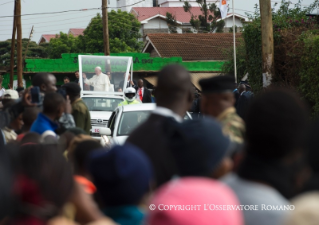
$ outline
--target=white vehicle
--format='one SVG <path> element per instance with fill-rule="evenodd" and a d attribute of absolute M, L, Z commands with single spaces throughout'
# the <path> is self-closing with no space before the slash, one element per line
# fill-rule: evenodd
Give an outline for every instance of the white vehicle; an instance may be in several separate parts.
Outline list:
<path fill-rule="evenodd" d="M 117 144 L 120 145 L 124 144 L 130 133 L 147 119 L 151 113 L 156 107 L 156 103 L 146 103 L 142 104 L 139 104 L 120 106 L 113 112 L 111 116 L 107 127 L 99 129 L 101 137 L 102 137 L 101 144 L 106 145 L 113 145 Z M 188 111 L 184 119 L 192 119 L 190 113 L 189 115 Z"/>
<path fill-rule="evenodd" d="M 111 117 L 112 113 L 124 99 L 122 96 L 115 96 L 95 95 L 84 95 L 86 96 L 82 96 L 82 100 L 84 101 L 88 108 L 90 112 L 92 130 L 91 128 L 91 136 L 95 138 L 100 139 L 99 128 L 107 126 L 110 117 Z"/>
<path fill-rule="evenodd" d="M 124 91 L 127 86 L 129 79 L 133 79 L 133 66 L 132 57 L 105 56 L 89 55 L 78 55 L 79 69 L 79 84 L 82 90 L 81 93 L 81 97 L 88 107 L 90 112 L 92 129 L 91 130 L 91 136 L 100 140 L 99 129 L 106 126 L 112 113 L 118 106 L 120 102 L 124 101 Z"/>

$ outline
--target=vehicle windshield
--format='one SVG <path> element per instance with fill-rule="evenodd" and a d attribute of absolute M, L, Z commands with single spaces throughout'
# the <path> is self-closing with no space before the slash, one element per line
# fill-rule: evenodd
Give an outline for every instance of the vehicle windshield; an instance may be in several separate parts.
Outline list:
<path fill-rule="evenodd" d="M 150 110 L 148 111 L 140 111 L 124 112 L 121 117 L 118 130 L 117 136 L 128 136 L 134 129 L 145 121 L 149 116 L 152 111 Z"/>
<path fill-rule="evenodd" d="M 124 100 L 116 98 L 97 97 L 82 97 L 83 100 L 87 106 L 90 112 L 91 111 L 113 111 L 117 108 L 118 104 L 122 102 Z"/>

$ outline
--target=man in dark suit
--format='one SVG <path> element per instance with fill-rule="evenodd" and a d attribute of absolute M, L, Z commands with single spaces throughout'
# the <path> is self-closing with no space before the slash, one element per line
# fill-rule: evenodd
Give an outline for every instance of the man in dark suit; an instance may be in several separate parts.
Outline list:
<path fill-rule="evenodd" d="M 137 98 L 139 100 L 143 103 L 150 103 L 152 102 L 151 93 L 148 89 L 144 87 L 144 84 L 142 79 L 139 79 L 138 82 L 138 84 L 136 88 Z"/>
<path fill-rule="evenodd" d="M 193 100 L 192 86 L 189 72 L 183 67 L 179 65 L 168 65 L 161 70 L 158 75 L 158 82 L 156 92 L 157 107 L 146 121 L 135 130 L 134 130 L 126 141 L 140 148 L 149 158 L 153 165 L 156 185 L 157 187 L 163 184 L 172 178 L 177 172 L 177 167 L 173 156 L 169 148 L 170 145 L 168 132 L 169 128 L 183 121 L 183 118 L 187 110 L 191 107 Z"/>
<path fill-rule="evenodd" d="M 129 72 L 127 83 L 125 87 L 124 87 L 124 83 L 126 75 L 126 74 L 123 75 L 123 79 L 121 82 L 120 80 L 119 87 L 123 89 L 123 86 L 125 90 L 126 88 L 130 87 L 134 87 L 135 89 L 135 85 L 134 83 L 131 79 L 131 75 Z"/>

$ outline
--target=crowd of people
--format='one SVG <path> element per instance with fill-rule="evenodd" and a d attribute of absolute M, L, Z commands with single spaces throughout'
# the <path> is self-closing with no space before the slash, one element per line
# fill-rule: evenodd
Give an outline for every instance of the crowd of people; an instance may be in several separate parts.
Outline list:
<path fill-rule="evenodd" d="M 0 224 L 48 225 L 99 224 L 111 225 L 115 224 L 132 225 L 148 224 L 153 225 L 203 225 L 207 224 L 226 225 L 292 225 L 310 225 L 319 223 L 317 208 L 319 204 L 319 167 L 318 140 L 319 123 L 311 122 L 308 108 L 299 95 L 292 90 L 271 87 L 254 96 L 247 81 L 240 83 L 235 91 L 233 76 L 225 75 L 200 80 L 201 92 L 194 95 L 194 89 L 189 72 L 180 65 L 168 65 L 159 72 L 155 96 L 156 108 L 146 120 L 130 134 L 124 145 L 102 147 L 98 141 L 89 136 L 90 124 L 90 113 L 80 97 L 81 87 L 75 82 L 67 82 L 62 86 L 63 91 L 57 91 L 55 75 L 41 73 L 33 77 L 32 86 L 40 88 L 41 100 L 38 104 L 33 103 L 29 87 L 19 94 L 13 90 L 4 90 L 2 96 L 3 107 L 0 114 Z M 152 94 L 144 87 L 142 79 L 137 82 L 137 89 L 133 88 L 134 82 L 129 80 L 125 90 L 131 90 L 133 98 L 150 101 Z M 184 120 L 185 113 L 194 106 L 194 97 L 197 97 L 196 105 L 201 114 L 192 120 Z"/>

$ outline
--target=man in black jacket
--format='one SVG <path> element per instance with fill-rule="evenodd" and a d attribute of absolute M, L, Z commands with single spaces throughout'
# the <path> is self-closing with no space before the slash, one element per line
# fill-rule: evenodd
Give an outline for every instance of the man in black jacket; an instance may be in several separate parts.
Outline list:
<path fill-rule="evenodd" d="M 138 86 L 134 89 L 136 89 L 137 97 L 137 99 L 141 101 L 143 103 L 151 103 L 152 101 L 151 97 L 151 93 L 148 89 L 144 87 L 144 84 L 142 79 L 139 79 L 138 82 Z"/>
<path fill-rule="evenodd" d="M 191 107 L 193 100 L 192 86 L 189 72 L 183 67 L 179 65 L 168 65 L 161 70 L 158 75 L 158 80 L 156 92 L 157 107 L 146 121 L 135 130 L 134 130 L 126 141 L 140 148 L 149 158 L 153 165 L 156 184 L 157 187 L 165 183 L 177 174 L 177 167 L 173 156 L 170 150 L 170 138 L 168 132 L 167 132 L 174 124 L 182 122 L 187 110 Z"/>

